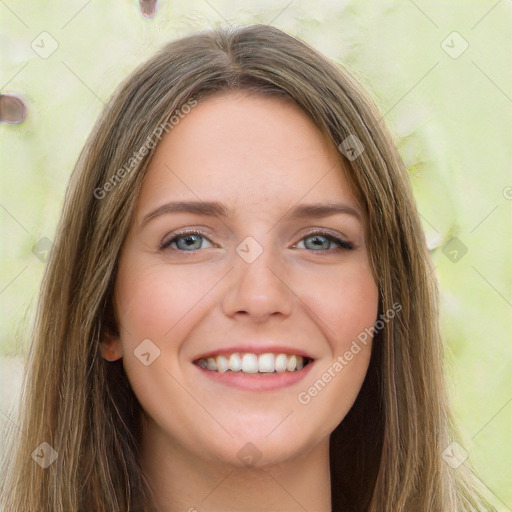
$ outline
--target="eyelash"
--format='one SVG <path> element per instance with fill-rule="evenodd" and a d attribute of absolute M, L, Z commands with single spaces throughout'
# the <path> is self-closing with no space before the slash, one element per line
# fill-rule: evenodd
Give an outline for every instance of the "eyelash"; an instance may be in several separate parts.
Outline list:
<path fill-rule="evenodd" d="M 354 249 L 353 244 L 341 238 L 337 237 L 326 231 L 318 230 L 305 235 L 299 242 L 307 238 L 318 236 L 322 236 L 326 238 L 330 241 L 333 241 L 340 246 L 332 249 L 325 249 L 316 251 L 312 250 L 309 252 L 329 253 L 352 250 Z M 169 245 L 179 239 L 187 236 L 194 235 L 200 236 L 207 239 L 211 243 L 213 243 L 205 234 L 200 231 L 194 230 L 182 231 L 177 233 L 173 233 L 173 238 L 169 239 L 164 238 L 158 248 L 163 251 L 168 250 L 173 250 L 183 252 L 196 252 L 201 249 L 198 249 L 187 251 L 175 248 L 170 248 Z"/>

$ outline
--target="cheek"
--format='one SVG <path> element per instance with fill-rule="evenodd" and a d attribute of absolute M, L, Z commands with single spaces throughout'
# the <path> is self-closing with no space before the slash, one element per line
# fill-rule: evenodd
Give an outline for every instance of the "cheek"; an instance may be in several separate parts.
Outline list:
<path fill-rule="evenodd" d="M 343 353 L 360 334 L 374 325 L 378 311 L 378 289 L 366 261 L 357 262 L 341 267 L 339 271 L 324 275 L 317 275 L 310 287 L 308 307 L 318 319 L 317 324 L 322 328 L 323 332 L 331 347 L 333 354 Z"/>
<path fill-rule="evenodd" d="M 339 354 L 346 351 L 359 336 L 368 331 L 369 328 L 373 326 L 376 320 L 378 311 L 378 290 L 373 280 L 362 278 L 355 280 L 343 289 L 337 299 L 339 306 L 337 317 L 334 318 L 334 326 L 333 330 L 336 334 L 335 338 L 330 337 L 335 354 Z"/>
<path fill-rule="evenodd" d="M 127 266 L 120 272 L 118 282 L 122 283 L 116 291 L 118 312 L 122 327 L 133 341 L 137 339 L 152 338 L 163 340 L 194 308 L 204 298 L 215 283 L 215 279 L 209 268 L 203 274 L 191 265 L 181 268 L 163 264 L 157 264 L 146 267 L 139 265 Z"/>
<path fill-rule="evenodd" d="M 297 396 L 297 401 L 300 405 L 299 409 L 312 416 L 324 418 L 319 431 L 328 436 L 346 415 L 356 400 L 367 372 L 371 354 L 372 341 L 370 328 L 374 326 L 378 312 L 378 290 L 369 267 L 364 263 L 357 263 L 343 268 L 336 276 L 332 275 L 315 280 L 309 307 L 321 320 L 317 322 L 329 344 L 330 354 L 320 361 L 316 370 L 304 384 Z"/>

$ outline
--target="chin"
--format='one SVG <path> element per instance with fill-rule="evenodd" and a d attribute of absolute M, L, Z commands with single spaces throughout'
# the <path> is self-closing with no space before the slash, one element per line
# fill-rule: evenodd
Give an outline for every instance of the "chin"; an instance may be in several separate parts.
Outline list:
<path fill-rule="evenodd" d="M 271 428 L 255 433 L 253 429 L 248 429 L 246 433 L 239 424 L 237 435 L 225 442 L 220 440 L 208 450 L 210 454 L 209 459 L 216 459 L 219 463 L 241 468 L 262 469 L 269 466 L 279 465 L 298 458 L 306 454 L 317 444 L 322 440 L 315 436 L 308 436 L 303 429 L 298 431 L 282 428 L 280 432 L 274 430 L 277 424 L 273 423 Z M 203 457 L 207 450 L 204 443 Z"/>

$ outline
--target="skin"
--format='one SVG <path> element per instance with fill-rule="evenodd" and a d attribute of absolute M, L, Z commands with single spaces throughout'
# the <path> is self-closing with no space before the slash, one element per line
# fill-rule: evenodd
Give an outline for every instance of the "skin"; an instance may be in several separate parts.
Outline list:
<path fill-rule="evenodd" d="M 378 291 L 371 272 L 364 237 L 365 217 L 349 187 L 337 149 L 326 140 L 303 111 L 290 101 L 229 91 L 205 99 L 180 121 L 156 148 L 137 203 L 132 225 L 121 252 L 114 299 L 120 328 L 120 337 L 108 337 L 102 344 L 103 356 L 111 361 L 122 357 L 126 374 L 145 412 L 141 462 L 160 512 L 197 511 L 313 510 L 330 512 L 329 437 L 355 401 L 367 371 L 372 346 L 370 341 L 305 405 L 297 397 L 327 372 L 364 329 L 372 326 L 377 318 Z M 307 376 L 298 383 L 275 390 L 242 390 L 214 381 L 202 373 L 191 361 L 203 353 L 248 340 L 263 339 L 305 350 L 316 359 Z M 144 224 L 144 217 L 166 202 L 179 201 L 222 201 L 233 213 L 226 218 L 185 212 L 159 214 Z M 284 214 L 298 205 L 318 202 L 340 202 L 357 212 L 288 220 Z M 237 246 L 250 235 L 264 250 L 251 264 L 237 254 Z M 206 238 L 194 237 L 188 250 L 182 238 L 162 250 L 159 243 L 171 240 L 175 231 L 182 228 L 201 230 Z M 133 351 L 147 338 L 161 351 L 150 365 L 143 365 Z M 322 229 L 351 243 L 354 249 L 343 249 L 334 240 L 309 234 Z M 244 446 L 259 460 L 251 465 L 236 455 Z"/>

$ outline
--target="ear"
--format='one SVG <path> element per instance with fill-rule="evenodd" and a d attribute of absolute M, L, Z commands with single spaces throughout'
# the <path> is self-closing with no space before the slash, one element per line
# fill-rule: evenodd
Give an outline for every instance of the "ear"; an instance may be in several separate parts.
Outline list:
<path fill-rule="evenodd" d="M 102 357 L 108 361 L 112 362 L 118 360 L 123 357 L 123 352 L 122 345 L 120 341 L 119 337 L 109 332 L 104 334 L 104 338 L 101 342 L 101 347 Z"/>

